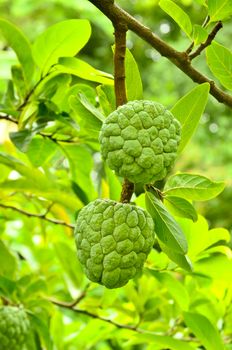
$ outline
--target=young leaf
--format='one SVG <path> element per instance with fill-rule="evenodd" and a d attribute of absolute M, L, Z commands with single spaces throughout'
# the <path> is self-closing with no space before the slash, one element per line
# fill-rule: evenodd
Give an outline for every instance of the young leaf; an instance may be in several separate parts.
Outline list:
<path fill-rule="evenodd" d="M 57 148 L 56 144 L 47 138 L 38 135 L 38 136 L 34 137 L 30 143 L 27 150 L 27 155 L 30 161 L 33 165 L 33 166 L 38 167 L 42 166 L 55 152 Z"/>
<path fill-rule="evenodd" d="M 212 181 L 204 176 L 184 173 L 179 173 L 181 174 L 174 175 L 169 178 L 165 186 L 164 194 L 172 195 L 181 197 L 186 199 L 200 201 L 208 200 L 214 198 L 224 190 L 225 184 L 224 182 L 216 181 Z"/>
<path fill-rule="evenodd" d="M 206 51 L 207 63 L 210 69 L 215 76 L 215 77 L 219 79 L 219 80 L 223 86 L 230 90 L 232 90 L 232 53 L 230 50 L 214 41 L 207 49 Z"/>
<path fill-rule="evenodd" d="M 187 241 L 182 230 L 180 226 L 168 212 L 165 208 L 161 201 L 159 201 L 151 192 L 146 192 L 145 200 L 147 209 L 153 218 L 155 225 L 155 231 L 159 239 L 169 248 L 180 254 L 184 254 L 188 251 Z"/>
<path fill-rule="evenodd" d="M 131 335 L 128 331 L 127 337 L 125 338 L 130 340 L 125 344 L 129 345 L 138 344 L 154 344 L 154 346 L 158 344 L 159 346 L 160 347 L 155 347 L 155 350 L 160 349 L 181 350 L 193 350 L 197 348 L 193 347 L 186 342 L 173 338 L 173 337 L 154 334 L 141 334 L 134 332 Z M 153 350 L 153 347 L 149 347 L 152 348 Z"/>
<path fill-rule="evenodd" d="M 11 68 L 12 79 L 15 87 L 16 87 L 17 93 L 20 98 L 21 101 L 23 101 L 23 99 L 26 95 L 27 91 L 22 67 L 18 65 L 13 65 Z"/>
<path fill-rule="evenodd" d="M 193 270 L 193 266 L 191 261 L 189 257 L 186 255 L 178 253 L 172 249 L 169 248 L 165 245 L 159 240 L 158 241 L 160 246 L 162 250 L 169 258 L 170 259 L 180 267 L 187 271 L 191 273 Z"/>
<path fill-rule="evenodd" d="M 42 340 L 42 341 L 46 347 L 47 350 L 52 350 L 53 348 L 53 344 L 50 334 L 48 326 L 38 317 L 33 313 L 32 312 L 28 312 L 30 322 L 32 327 L 39 335 Z"/>
<path fill-rule="evenodd" d="M 208 10 L 210 18 L 210 22 L 213 22 L 226 19 L 227 18 L 232 15 L 232 4 L 231 0 L 208 0 Z"/>
<path fill-rule="evenodd" d="M 197 213 L 195 209 L 191 203 L 185 199 L 180 197 L 167 195 L 164 199 L 165 199 L 164 205 L 175 215 L 181 217 L 187 218 L 190 219 L 195 222 L 197 219 L 198 218 Z"/>
<path fill-rule="evenodd" d="M 21 152 L 26 152 L 31 141 L 33 136 L 33 132 L 32 131 L 27 129 L 23 129 L 16 132 L 10 132 L 9 135 L 12 142 Z"/>
<path fill-rule="evenodd" d="M 190 299 L 187 290 L 180 281 L 179 281 L 175 278 L 170 273 L 166 272 L 158 272 L 154 270 L 150 269 L 149 270 L 150 274 L 154 276 L 162 285 L 166 287 L 168 291 L 171 295 L 176 301 L 178 303 L 182 310 L 188 310 L 189 306 Z"/>
<path fill-rule="evenodd" d="M 102 122 L 103 122 L 105 118 L 103 114 L 92 104 L 84 94 L 80 93 L 79 94 L 79 99 L 82 105 L 90 112 L 94 115 Z"/>
<path fill-rule="evenodd" d="M 131 52 L 130 53 L 129 49 L 126 50 L 125 65 L 126 85 L 126 87 L 127 97 L 128 101 L 137 100 L 143 99 L 143 89 L 142 82 L 138 66 Z"/>
<path fill-rule="evenodd" d="M 172 18 L 187 35 L 191 39 L 192 27 L 191 21 L 187 13 L 181 9 L 178 5 L 171 0 L 160 0 L 159 5 L 162 9 L 164 11 Z"/>
<path fill-rule="evenodd" d="M 70 96 L 69 101 L 70 107 L 73 112 L 71 115 L 76 122 L 84 129 L 89 131 L 92 130 L 97 132 L 98 133 L 101 127 L 102 123 L 102 121 L 91 112 L 81 103 L 80 98 L 79 98 L 75 96 Z"/>
<path fill-rule="evenodd" d="M 77 258 L 76 253 L 76 252 L 69 247 L 66 243 L 62 242 L 58 242 L 54 244 L 56 254 L 59 260 L 67 275 L 73 283 L 74 286 L 79 287 L 80 287 L 83 281 L 83 275 L 81 266 Z"/>
<path fill-rule="evenodd" d="M 14 274 L 17 266 L 16 259 L 12 253 L 11 255 L 11 253 L 2 241 L 0 239 L 0 258 L 1 274 L 5 276 L 10 278 L 13 277 Z"/>
<path fill-rule="evenodd" d="M 66 56 L 71 57 L 78 53 L 81 49 L 88 41 L 91 33 L 91 29 L 90 25 L 88 21 L 83 19 L 73 19 L 60 22 L 50 27 L 37 38 L 32 48 L 34 59 L 44 75 L 49 71 L 50 67 L 58 62 L 59 57 Z"/>
<path fill-rule="evenodd" d="M 28 40 L 20 30 L 14 25 L 8 21 L 4 19 L 0 19 L 0 30 L 7 41 L 8 43 L 12 48 L 15 52 L 18 58 L 18 59 L 22 66 L 25 79 L 25 81 L 29 84 L 31 82 L 34 71 L 34 66 L 35 66 L 31 50 L 31 48 L 30 44 Z"/>
<path fill-rule="evenodd" d="M 203 83 L 192 90 L 178 101 L 171 110 L 173 114 L 180 122 L 182 126 L 181 137 L 180 146 L 179 144 L 178 152 L 180 153 L 185 147 L 194 133 L 198 125 L 201 116 L 205 108 L 207 101 L 210 87 L 208 83 Z"/>
<path fill-rule="evenodd" d="M 99 85 L 96 89 L 98 95 L 99 101 L 100 106 L 105 115 L 106 116 L 107 116 L 116 109 L 115 100 L 114 90 L 113 86 L 103 85 Z"/>
<path fill-rule="evenodd" d="M 197 45 L 204 42 L 207 39 L 208 35 L 207 30 L 201 26 L 200 25 L 194 24 L 193 29 L 193 36 L 194 44 Z"/>
<path fill-rule="evenodd" d="M 89 64 L 81 60 L 74 57 L 61 57 L 58 61 L 58 66 L 57 64 L 56 69 L 60 72 L 74 75 L 86 80 L 97 82 L 103 84 L 113 85 L 113 76 L 109 74 L 102 71 L 96 69 Z"/>
<path fill-rule="evenodd" d="M 206 349 L 215 350 L 224 350 L 224 346 L 223 345 L 222 340 L 217 330 L 213 324 L 204 316 L 200 314 L 189 312 L 184 312 L 184 318 L 185 322 L 187 325 L 196 336 L 202 343 Z"/>

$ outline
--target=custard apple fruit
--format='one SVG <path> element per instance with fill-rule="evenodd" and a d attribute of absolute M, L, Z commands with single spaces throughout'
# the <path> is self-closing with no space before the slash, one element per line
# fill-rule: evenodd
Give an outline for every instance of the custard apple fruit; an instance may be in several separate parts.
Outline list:
<path fill-rule="evenodd" d="M 23 350 L 29 332 L 30 326 L 29 320 L 25 311 L 23 307 L 7 306 L 1 306 L 0 309 L 0 350 Z"/>
<path fill-rule="evenodd" d="M 99 139 L 101 146 L 101 152 L 103 158 L 111 169 L 118 175 L 128 179 L 134 183 L 150 183 L 164 178 L 172 166 L 175 160 L 178 146 L 180 141 L 180 133 L 181 129 L 179 121 L 162 105 L 155 102 L 144 100 L 135 100 L 119 107 L 106 118 L 102 126 Z"/>
<path fill-rule="evenodd" d="M 85 206 L 79 213 L 75 230 L 75 238 L 79 259 L 85 270 L 86 275 L 91 281 L 99 283 L 109 288 L 117 288 L 123 286 L 141 270 L 146 259 L 154 243 L 154 224 L 150 214 L 141 208 L 134 205 L 122 203 L 106 199 L 98 199 Z"/>

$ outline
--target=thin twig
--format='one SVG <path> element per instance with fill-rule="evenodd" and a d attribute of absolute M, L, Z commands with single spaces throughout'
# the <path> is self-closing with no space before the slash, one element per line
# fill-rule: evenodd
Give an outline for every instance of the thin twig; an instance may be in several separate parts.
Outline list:
<path fill-rule="evenodd" d="M 232 108 L 232 96 L 226 93 L 222 90 L 216 86 L 215 82 L 211 80 L 196 69 L 191 65 L 191 60 L 186 52 L 179 52 L 162 40 L 147 27 L 142 24 L 137 20 L 122 9 L 117 5 L 111 1 L 107 0 L 88 0 L 93 4 L 109 18 L 113 23 L 117 23 L 119 21 L 125 23 L 129 29 L 135 33 L 159 52 L 163 56 L 167 58 L 182 71 L 196 83 L 201 84 L 207 82 L 210 84 L 210 93 L 220 102 Z"/>
<path fill-rule="evenodd" d="M 47 298 L 47 300 L 58 306 L 59 306 L 72 309 L 78 304 L 79 304 L 82 299 L 84 299 L 87 293 L 88 289 L 90 285 L 90 283 L 88 283 L 85 288 L 82 292 L 77 298 L 70 302 L 66 302 L 57 300 L 53 298 Z"/>
<path fill-rule="evenodd" d="M 135 325 L 131 325 L 123 324 L 116 322 L 108 318 L 103 317 L 96 314 L 83 309 L 76 308 L 74 307 L 70 307 L 70 304 L 58 301 L 56 300 L 54 303 L 53 299 L 50 299 L 51 302 L 60 307 L 65 308 L 71 309 L 74 312 L 105 322 L 116 327 L 120 329 L 125 329 L 130 330 L 134 332 L 142 334 L 157 335 L 157 333 L 145 330 L 146 329 L 139 328 Z M 187 342 L 199 342 L 196 338 L 190 337 L 184 337 L 186 338 L 181 338 L 180 341 Z"/>
<path fill-rule="evenodd" d="M 46 209 L 46 212 L 42 214 L 39 214 L 28 212 L 22 209 L 9 205 L 7 205 L 0 203 L 0 207 L 4 208 L 5 209 L 10 209 L 19 212 L 19 213 L 28 217 L 33 217 L 41 219 L 57 225 L 62 225 L 73 229 L 75 226 L 75 225 L 67 223 L 63 221 L 55 219 L 49 218 L 47 216 L 48 213 Z"/>
<path fill-rule="evenodd" d="M 191 60 L 200 55 L 203 50 L 211 44 L 218 32 L 223 26 L 221 21 L 220 21 L 216 23 L 216 24 L 209 35 L 208 36 L 205 42 L 200 45 L 193 53 L 189 54 L 189 57 Z"/>
<path fill-rule="evenodd" d="M 74 144 L 75 143 L 79 143 L 79 140 L 75 141 L 75 140 L 71 138 L 65 139 L 60 139 L 56 138 L 51 134 L 47 134 L 44 132 L 37 132 L 36 135 L 39 135 L 45 138 L 47 138 L 56 143 L 70 143 Z M 18 121 L 9 115 L 0 115 L 0 120 L 6 120 L 18 125 Z"/>

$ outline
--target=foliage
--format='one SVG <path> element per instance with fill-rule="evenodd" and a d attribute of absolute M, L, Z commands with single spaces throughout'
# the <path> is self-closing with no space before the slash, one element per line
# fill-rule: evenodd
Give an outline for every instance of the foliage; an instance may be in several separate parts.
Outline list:
<path fill-rule="evenodd" d="M 23 34 L 24 23 L 18 26 L 10 22 L 7 15 L 0 20 L 0 30 L 2 34 L 2 49 L 0 56 L 2 62 L 0 90 L 1 98 L 0 112 L 1 124 L 8 134 L 1 139 L 0 166 L 0 227 L 0 296 L 3 304 L 23 304 L 30 316 L 31 330 L 27 345 L 28 349 L 64 350 L 79 349 L 190 349 L 230 349 L 232 341 L 232 318 L 231 301 L 232 255 L 229 245 L 230 235 L 227 229 L 219 227 L 212 228 L 196 208 L 204 212 L 201 202 L 214 198 L 224 190 L 224 184 L 211 168 L 208 172 L 186 171 L 197 167 L 204 171 L 198 163 L 208 155 L 204 145 L 211 140 L 212 134 L 202 132 L 203 125 L 197 128 L 206 105 L 208 113 L 217 110 L 219 115 L 222 110 L 215 101 L 207 102 L 210 85 L 206 83 L 193 87 L 179 75 L 177 79 L 167 76 L 174 68 L 162 58 L 152 56 L 152 65 L 146 68 L 146 61 L 141 61 L 141 51 L 151 54 L 141 41 L 134 45 L 134 55 L 127 49 L 125 64 L 127 96 L 129 100 L 145 97 L 173 107 L 171 111 L 182 125 L 182 139 L 176 169 L 180 172 L 169 175 L 164 183 L 148 184 L 144 190 L 138 188 L 132 199 L 136 204 L 148 210 L 154 219 L 157 234 L 155 244 L 142 273 L 121 289 L 111 290 L 88 281 L 76 256 L 73 235 L 73 228 L 80 209 L 96 198 L 119 200 L 122 181 L 101 161 L 98 138 L 102 122 L 115 108 L 114 83 L 103 37 L 108 39 L 108 48 L 111 56 L 112 29 L 88 1 L 80 2 L 70 2 L 70 7 L 80 10 L 81 19 L 71 19 L 67 6 L 62 0 L 63 14 L 55 13 L 55 20 L 47 14 L 44 32 L 35 21 L 35 32 L 28 31 L 29 38 Z M 174 29 L 167 40 L 177 49 L 183 50 L 190 45 L 193 53 L 207 40 L 217 21 L 222 20 L 226 27 L 232 12 L 230 1 L 200 0 L 190 2 L 187 8 L 184 1 L 163 0 L 154 2 L 137 0 L 131 12 L 143 14 L 148 23 L 153 23 L 150 9 L 154 7 L 158 10 L 156 25 L 167 24 Z M 197 55 L 196 64 L 214 80 L 218 80 L 228 90 L 232 85 L 230 51 L 227 47 L 228 36 L 222 41 L 208 42 L 205 61 Z M 222 134 L 217 134 L 220 144 L 228 127 L 228 109 L 218 116 L 218 125 L 222 122 Z M 220 154 L 212 146 L 208 158 L 213 158 L 215 152 L 221 163 L 230 158 L 230 148 Z M 25 12 L 39 11 L 44 1 L 36 3 L 33 11 L 27 2 Z M 19 12 L 23 1 L 17 0 L 12 11 Z M 214 202 L 216 216 L 221 216 L 217 198 Z M 90 27 L 101 28 L 101 33 L 95 43 L 96 32 Z M 197 129 L 193 141 L 201 140 L 201 146 L 189 141 Z M 200 148 L 202 158 L 191 159 Z M 135 41 L 133 34 L 129 34 L 128 46 Z M 120 1 L 126 9 L 131 4 Z M 206 21 L 200 26 L 204 16 L 208 16 Z M 58 3 L 48 5 L 58 8 Z"/>

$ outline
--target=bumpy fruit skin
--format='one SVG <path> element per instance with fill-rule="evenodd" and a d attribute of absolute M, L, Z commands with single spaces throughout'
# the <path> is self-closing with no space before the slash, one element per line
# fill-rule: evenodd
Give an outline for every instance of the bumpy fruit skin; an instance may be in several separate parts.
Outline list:
<path fill-rule="evenodd" d="M 22 307 L 6 306 L 1 306 L 0 309 L 0 350 L 24 350 L 24 345 L 28 335 L 30 327 L 29 320 L 25 311 Z"/>
<path fill-rule="evenodd" d="M 79 213 L 75 230 L 75 238 L 79 259 L 85 270 L 87 277 L 94 282 L 97 282 L 109 288 L 117 288 L 123 286 L 141 270 L 146 259 L 154 243 L 154 224 L 150 215 L 144 209 L 129 204 L 119 203 L 111 200 L 103 199 L 98 199 L 85 206 Z"/>
<path fill-rule="evenodd" d="M 126 104 L 119 107 L 106 118 L 102 126 L 99 139 L 101 146 L 102 157 L 107 163 L 110 168 L 114 170 L 117 175 L 124 177 L 134 183 L 151 183 L 164 178 L 174 163 L 178 146 L 180 141 L 180 123 L 174 117 L 170 111 L 166 110 L 164 106 L 155 102 L 143 100 L 130 101 Z"/>

